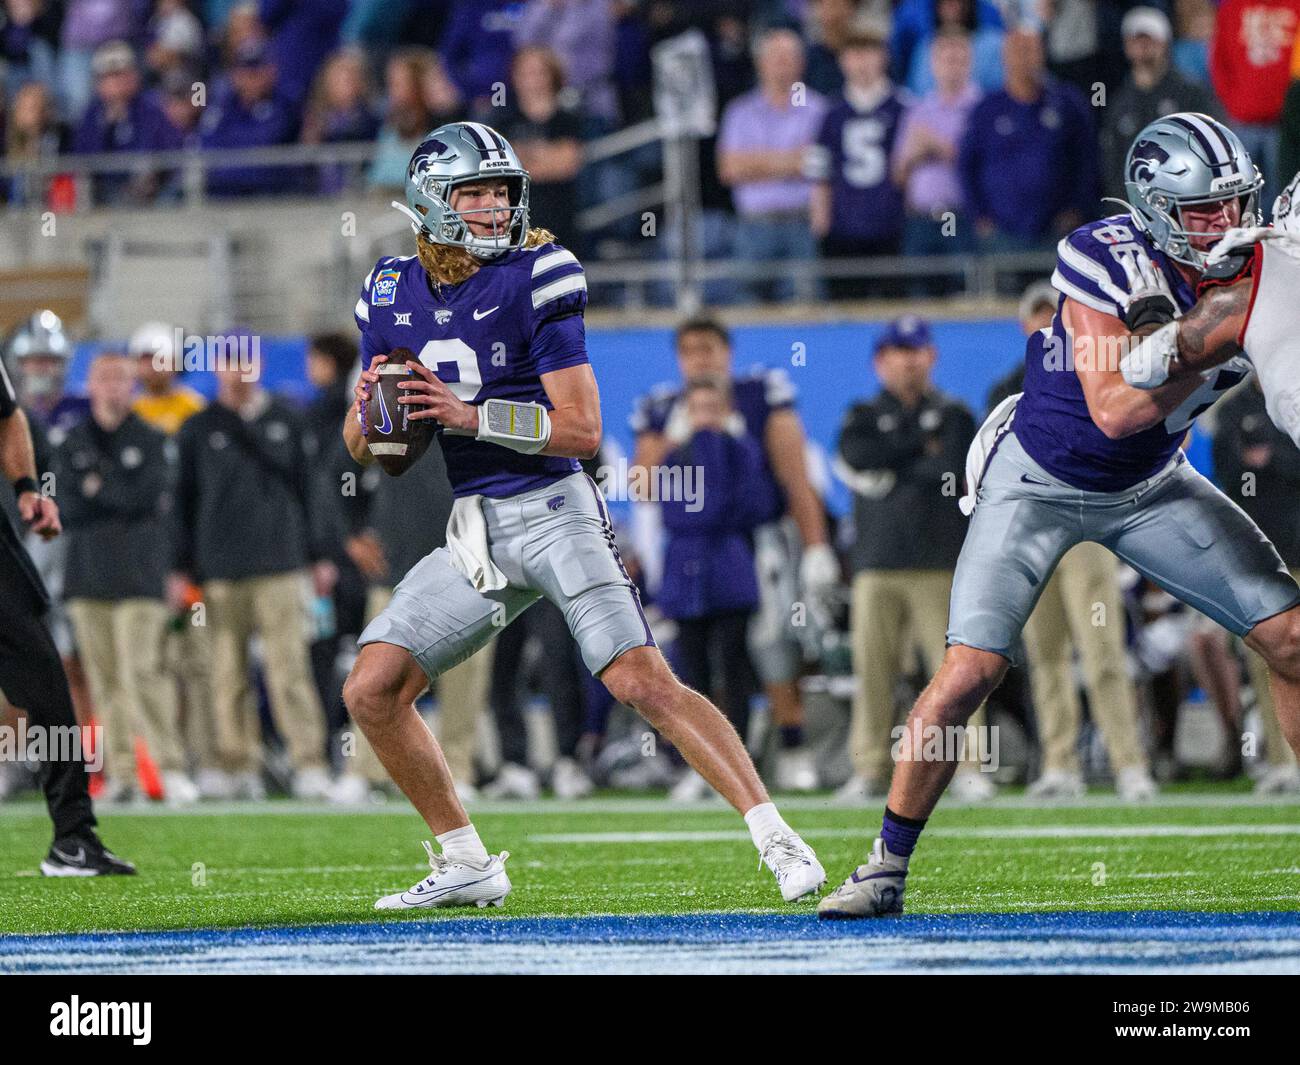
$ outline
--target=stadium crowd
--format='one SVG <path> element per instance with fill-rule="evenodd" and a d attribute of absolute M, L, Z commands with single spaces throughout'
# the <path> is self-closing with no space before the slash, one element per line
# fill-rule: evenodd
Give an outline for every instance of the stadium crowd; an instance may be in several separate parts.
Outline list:
<path fill-rule="evenodd" d="M 306 368 L 316 396 L 305 409 L 263 388 L 257 373 L 232 362 L 208 404 L 167 366 L 175 333 L 159 323 L 142 326 L 124 350 L 101 349 L 90 365 L 84 397 L 65 389 L 70 347 L 57 318 L 46 310 L 21 325 L 5 342 L 5 363 L 32 421 L 39 465 L 62 508 L 68 531 L 51 544 L 27 540 L 57 603 L 53 623 L 81 719 L 103 725 L 105 767 L 97 786 L 104 798 L 257 799 L 271 786 L 304 798 L 359 804 L 384 795 L 385 773 L 342 707 L 341 690 L 363 624 L 385 607 L 399 577 L 444 541 L 452 494 L 437 446 L 401 480 L 353 464 L 339 433 L 359 357 L 353 338 L 333 333 L 310 338 Z M 744 370 L 727 329 L 710 316 L 683 321 L 674 335 L 680 379 L 647 389 L 629 416 L 637 447 L 628 471 L 673 471 L 680 491 L 634 504 L 635 531 L 620 529 L 620 552 L 642 592 L 656 636 L 684 680 L 715 697 L 778 788 L 836 787 L 846 801 L 877 795 L 887 784 L 900 717 L 943 653 L 949 592 L 967 521 L 957 506 L 966 451 L 981 415 L 935 386 L 936 342 L 926 321 L 908 314 L 889 324 L 873 350 L 879 392 L 847 403 L 832 467 L 853 494 L 853 510 L 838 521 L 823 505 L 825 483 L 806 458 L 797 394 L 783 370 Z M 1013 671 L 977 721 L 1023 738 L 1021 755 L 1004 760 L 1037 796 L 1071 798 L 1101 779 L 1135 802 L 1186 773 L 1175 729 L 1195 688 L 1217 711 L 1216 736 L 1200 739 L 1201 771 L 1231 780 L 1249 764 L 1260 791 L 1300 790 L 1300 771 L 1278 732 L 1261 661 L 1225 632 L 1140 580 L 1101 548 L 1084 544 L 1067 555 L 1025 630 L 1028 669 Z M 587 795 L 594 786 L 669 788 L 679 800 L 706 796 L 705 782 L 621 711 L 584 665 L 560 612 L 543 600 L 435 685 L 438 731 L 459 786 L 504 798 Z M 1269 535 L 1289 565 L 1300 566 L 1300 453 L 1267 417 L 1261 392 L 1250 382 L 1219 404 L 1212 443 L 1217 480 Z M 1058 297 L 1041 281 L 1023 294 L 1019 316 L 1027 334 L 1049 321 Z M 953 787 L 971 801 L 994 794 L 994 778 L 974 747 Z M 619 464 L 605 453 L 587 465 L 607 493 Z M 1018 369 L 990 390 L 989 408 L 1020 388 Z M 16 781 L 10 767 L 0 767 L 0 793 Z"/>
<path fill-rule="evenodd" d="M 67 173 L 32 181 L 21 165 L 59 155 L 359 143 L 374 148 L 365 166 L 219 165 L 207 174 L 207 193 L 217 198 L 372 190 L 385 197 L 400 186 L 411 151 L 425 131 L 453 117 L 483 120 L 512 140 L 533 177 L 534 213 L 581 255 L 665 254 L 666 242 L 637 241 L 629 219 L 592 232 L 579 226 L 579 211 L 658 180 L 661 161 L 655 147 L 583 166 L 584 144 L 652 115 L 651 50 L 661 42 L 695 29 L 708 41 L 720 117 L 702 152 L 701 251 L 709 258 L 750 261 L 1044 249 L 1122 187 L 1122 155 L 1134 132 L 1162 112 L 1199 109 L 1229 119 L 1270 181 L 1300 169 L 1300 0 L 1160 0 L 1142 5 L 1108 0 L 484 0 L 4 0 L 0 21 L 0 112 L 8 173 L 0 190 L 10 202 L 66 210 L 78 203 L 127 204 L 178 198 L 182 186 L 176 171 L 97 171 L 88 184 Z M 788 293 L 790 285 L 719 284 L 707 297 L 714 304 Z M 856 291 L 838 280 L 832 297 Z M 819 294 L 805 279 L 800 295 Z"/>

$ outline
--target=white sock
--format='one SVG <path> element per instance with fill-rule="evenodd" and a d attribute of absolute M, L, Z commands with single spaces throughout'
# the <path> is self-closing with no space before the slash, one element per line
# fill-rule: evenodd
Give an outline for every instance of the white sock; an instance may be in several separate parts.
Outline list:
<path fill-rule="evenodd" d="M 754 806 L 744 814 L 744 819 L 749 828 L 754 845 L 761 850 L 763 843 L 774 833 L 780 832 L 787 833 L 793 832 L 780 815 L 775 805 L 771 801 Z"/>
<path fill-rule="evenodd" d="M 435 837 L 441 848 L 443 854 L 450 860 L 464 862 L 475 865 L 484 865 L 488 860 L 489 856 L 474 826 L 470 824 Z"/>

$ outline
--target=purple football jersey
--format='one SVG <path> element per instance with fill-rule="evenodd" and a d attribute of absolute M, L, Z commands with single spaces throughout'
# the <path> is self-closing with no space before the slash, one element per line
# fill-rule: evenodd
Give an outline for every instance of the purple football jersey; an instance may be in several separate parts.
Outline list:
<path fill-rule="evenodd" d="M 757 507 L 761 524 L 782 517 L 786 509 L 784 494 L 768 461 L 765 444 L 766 423 L 774 411 L 794 408 L 795 387 L 784 370 L 756 367 L 732 380 L 732 404 L 745 423 L 746 433 L 755 440 L 762 454 L 762 461 L 754 491 L 763 502 Z M 628 424 L 636 435 L 645 432 L 664 433 L 673 419 L 686 417 L 681 386 L 662 383 L 637 400 Z"/>
<path fill-rule="evenodd" d="M 587 296 L 585 276 L 576 256 L 553 242 L 536 247 L 512 251 L 483 265 L 471 278 L 456 285 L 433 286 L 416 256 L 382 257 L 365 280 L 354 314 L 362 336 L 362 365 L 398 347 L 408 348 L 465 402 L 478 405 L 489 398 L 538 403 L 552 409 L 540 379 L 542 374 L 587 363 L 583 317 Z M 438 431 L 455 496 L 479 494 L 501 499 L 553 483 L 581 469 L 576 459 L 522 454 L 497 444 Z"/>
<path fill-rule="evenodd" d="M 1247 375 L 1241 365 L 1230 362 L 1209 373 L 1203 385 L 1157 425 L 1122 439 L 1109 439 L 1093 421 L 1075 367 L 1071 341 L 1062 322 L 1061 311 L 1066 296 L 1086 306 L 1122 319 L 1124 310 L 1116 295 L 1129 293 L 1129 285 L 1122 261 L 1125 256 L 1146 257 L 1164 276 L 1181 313 L 1195 303 L 1195 292 L 1172 262 L 1126 215 L 1115 215 L 1083 225 L 1061 240 L 1052 285 L 1062 294 L 1051 327 L 1030 336 L 1026 351 L 1024 393 L 1016 408 L 1013 428 L 1024 450 L 1047 471 L 1071 485 L 1089 491 L 1119 492 L 1159 472 L 1179 447 L 1193 420 Z"/>

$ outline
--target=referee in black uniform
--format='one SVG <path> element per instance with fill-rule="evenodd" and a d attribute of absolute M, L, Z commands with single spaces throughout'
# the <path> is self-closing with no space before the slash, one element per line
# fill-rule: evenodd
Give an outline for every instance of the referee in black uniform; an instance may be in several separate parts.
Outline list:
<path fill-rule="evenodd" d="M 0 517 L 0 689 L 11 704 L 26 711 L 28 727 L 71 729 L 77 726 L 70 693 L 56 645 L 42 618 L 50 604 L 48 592 L 7 515 Z M 84 762 L 57 756 L 68 751 L 67 745 L 50 742 L 39 775 L 54 826 L 54 840 L 40 871 L 47 876 L 84 876 L 134 874 L 135 867 L 107 850 L 97 835 Z M 0 473 L 14 486 L 20 518 L 33 532 L 48 540 L 62 532 L 57 505 L 39 491 L 31 432 L 2 360 L 0 360 Z"/>

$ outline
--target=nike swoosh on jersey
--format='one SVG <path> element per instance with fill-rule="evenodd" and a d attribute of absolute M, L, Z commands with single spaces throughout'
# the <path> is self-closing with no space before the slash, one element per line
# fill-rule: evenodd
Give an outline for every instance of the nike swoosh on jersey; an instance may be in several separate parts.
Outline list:
<path fill-rule="evenodd" d="M 473 315 L 474 320 L 477 321 L 486 317 L 498 310 L 500 305 L 498 305 L 486 311 L 481 312 L 477 309 L 474 310 Z"/>

